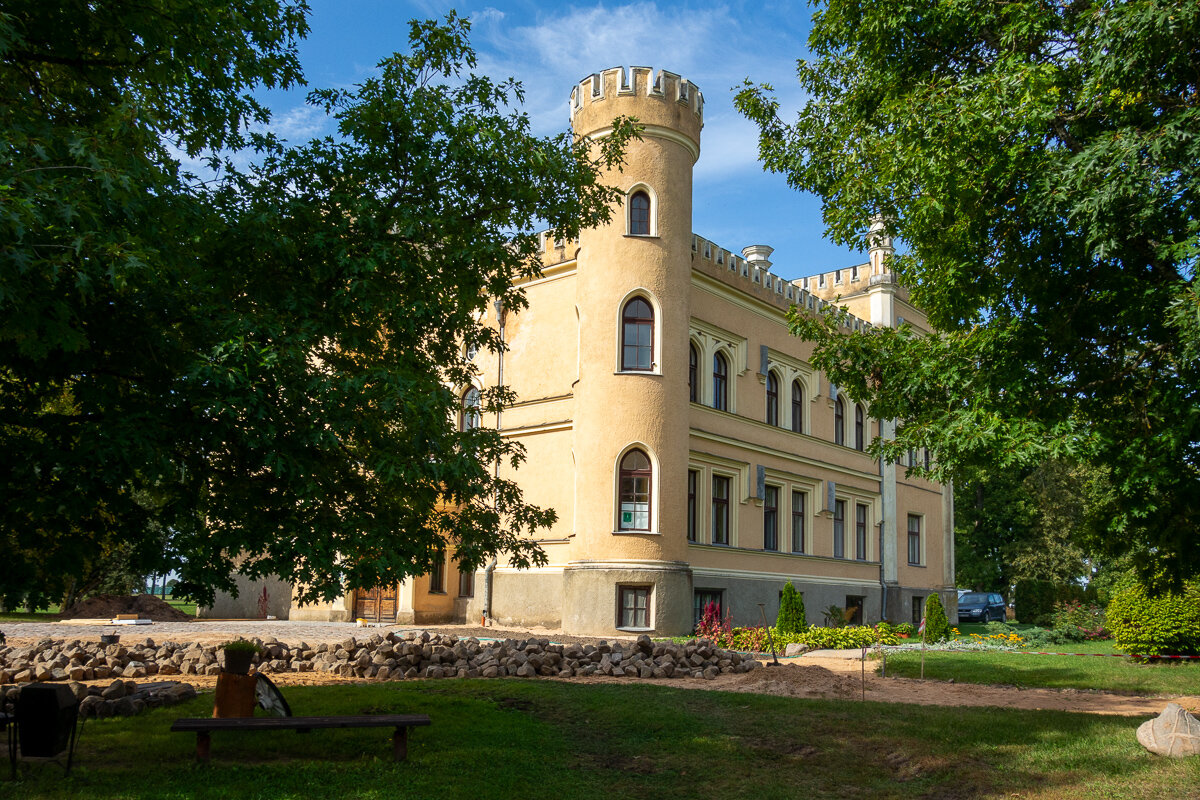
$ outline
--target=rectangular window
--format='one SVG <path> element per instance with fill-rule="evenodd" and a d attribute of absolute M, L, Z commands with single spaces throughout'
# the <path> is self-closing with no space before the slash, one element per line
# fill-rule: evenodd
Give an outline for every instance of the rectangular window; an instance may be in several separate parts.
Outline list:
<path fill-rule="evenodd" d="M 805 508 L 806 496 L 804 492 L 798 491 L 792 491 L 791 522 L 792 552 L 799 553 L 805 553 Z"/>
<path fill-rule="evenodd" d="M 469 571 L 459 571 L 459 587 L 458 591 L 459 597 L 474 597 L 474 591 L 475 575 L 473 570 Z"/>
<path fill-rule="evenodd" d="M 836 500 L 835 504 L 833 524 L 833 554 L 835 558 L 845 558 L 845 510 L 846 504 L 844 500 Z"/>
<path fill-rule="evenodd" d="M 908 563 L 911 565 L 921 565 L 921 517 L 918 515 L 908 514 Z"/>
<path fill-rule="evenodd" d="M 650 627 L 648 614 L 650 587 L 619 587 L 620 617 L 619 628 L 629 628 L 646 629 Z"/>
<path fill-rule="evenodd" d="M 723 476 L 714 476 L 712 484 L 712 544 L 729 545 L 729 500 L 730 478 Z"/>
<path fill-rule="evenodd" d="M 913 596 L 912 599 L 912 612 L 911 610 L 912 622 L 915 625 L 919 625 L 923 615 L 924 598 L 919 596 Z"/>
<path fill-rule="evenodd" d="M 866 598 L 862 596 L 846 596 L 845 603 L 846 617 L 846 622 L 851 625 L 863 625 L 863 611 Z"/>
<path fill-rule="evenodd" d="M 697 494 L 698 472 L 693 470 L 688 470 L 687 497 L 687 541 L 692 542 L 697 541 Z"/>
<path fill-rule="evenodd" d="M 694 624 L 698 624 L 701 620 L 707 608 L 710 604 L 714 606 L 718 619 L 722 614 L 722 591 L 714 589 L 696 589 L 694 592 Z"/>
<path fill-rule="evenodd" d="M 430 572 L 430 580 L 429 589 L 430 593 L 445 593 L 445 570 L 446 554 L 444 548 L 435 556 L 435 560 Z"/>
<path fill-rule="evenodd" d="M 856 504 L 855 537 L 855 556 L 856 560 L 867 560 L 867 529 L 868 507 L 862 504 Z"/>
<path fill-rule="evenodd" d="M 779 487 L 767 485 L 765 489 L 764 508 L 764 550 L 778 551 L 778 515 Z"/>

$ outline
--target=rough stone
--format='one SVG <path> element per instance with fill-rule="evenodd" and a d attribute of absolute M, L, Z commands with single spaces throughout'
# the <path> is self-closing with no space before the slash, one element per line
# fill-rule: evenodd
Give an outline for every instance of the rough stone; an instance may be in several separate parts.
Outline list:
<path fill-rule="evenodd" d="M 1169 703 L 1159 716 L 1142 724 L 1137 730 L 1137 740 L 1148 750 L 1157 754 L 1172 757 L 1182 757 L 1200 754 L 1200 721 L 1177 703 Z"/>

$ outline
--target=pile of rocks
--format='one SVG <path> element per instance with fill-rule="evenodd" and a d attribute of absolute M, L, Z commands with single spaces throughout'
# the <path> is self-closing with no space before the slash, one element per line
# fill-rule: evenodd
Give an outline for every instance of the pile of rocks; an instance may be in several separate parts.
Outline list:
<path fill-rule="evenodd" d="M 147 709 L 174 705 L 196 697 L 196 689 L 190 684 L 172 681 L 139 684 L 134 681 L 115 680 L 107 686 L 95 685 L 89 686 L 73 681 L 67 684 L 80 702 L 80 715 L 85 718 L 94 717 L 133 716 Z M 13 711 L 21 691 L 21 686 L 0 687 L 0 708 L 8 712 Z"/>
<path fill-rule="evenodd" d="M 646 678 L 715 678 L 718 674 L 747 672 L 760 666 L 753 658 L 724 650 L 704 640 L 680 644 L 654 642 L 644 635 L 636 641 L 577 645 L 552 643 L 546 639 L 487 641 L 419 631 L 408 631 L 313 646 L 256 640 L 264 652 L 255 659 L 260 673 L 325 672 L 344 677 L 395 680 L 403 678 L 579 676 L 601 675 Z M 149 638 L 129 646 L 46 639 L 29 648 L 0 648 L 0 683 L 22 683 L 31 681 L 88 680 L 174 675 L 214 675 L 220 672 L 218 646 L 165 642 L 159 645 Z"/>

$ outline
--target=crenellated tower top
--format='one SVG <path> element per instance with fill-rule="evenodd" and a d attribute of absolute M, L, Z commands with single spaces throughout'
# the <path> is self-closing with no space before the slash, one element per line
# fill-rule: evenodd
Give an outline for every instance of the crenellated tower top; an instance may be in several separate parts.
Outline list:
<path fill-rule="evenodd" d="M 605 136 L 616 116 L 636 117 L 643 128 L 644 135 L 676 141 L 691 152 L 693 164 L 699 155 L 700 133 L 703 126 L 703 95 L 696 85 L 671 72 L 644 67 L 612 67 L 586 77 L 572 89 L 570 105 L 571 124 L 576 135 L 597 138 Z"/>

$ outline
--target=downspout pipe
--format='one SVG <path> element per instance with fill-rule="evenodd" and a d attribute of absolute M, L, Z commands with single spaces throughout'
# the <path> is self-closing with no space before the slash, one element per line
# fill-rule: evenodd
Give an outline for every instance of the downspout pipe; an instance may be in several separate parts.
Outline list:
<path fill-rule="evenodd" d="M 506 313 L 502 298 L 498 298 L 493 302 L 497 315 L 500 344 L 498 355 L 497 387 L 503 386 L 504 380 L 505 329 Z M 484 570 L 484 605 L 483 614 L 485 627 L 493 616 L 492 606 L 493 594 L 493 575 L 499 559 L 494 555 Z M 496 457 L 493 468 L 494 479 L 498 481 L 500 462 L 499 456 Z M 498 433 L 502 428 L 501 419 L 501 409 L 497 409 L 496 429 Z M 494 502 L 498 503 L 498 497 Z"/>

